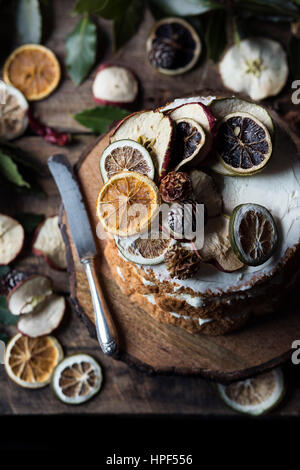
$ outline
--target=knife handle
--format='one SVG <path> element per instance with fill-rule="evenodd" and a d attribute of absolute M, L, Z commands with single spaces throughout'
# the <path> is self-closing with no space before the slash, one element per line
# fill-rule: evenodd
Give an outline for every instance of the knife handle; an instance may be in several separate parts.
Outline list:
<path fill-rule="evenodd" d="M 115 355 L 118 349 L 117 344 L 117 336 L 116 329 L 114 325 L 98 279 L 93 256 L 81 259 L 81 263 L 83 264 L 89 284 L 95 316 L 96 328 L 98 340 L 102 350 L 106 354 L 110 356 Z"/>

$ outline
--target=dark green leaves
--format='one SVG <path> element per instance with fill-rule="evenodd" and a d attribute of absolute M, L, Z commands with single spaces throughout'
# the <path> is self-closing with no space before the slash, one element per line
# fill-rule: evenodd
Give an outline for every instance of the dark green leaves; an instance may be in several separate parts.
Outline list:
<path fill-rule="evenodd" d="M 17 7 L 16 15 L 17 25 L 17 30 L 22 44 L 29 43 L 37 43 L 37 44 L 41 42 L 42 26 L 42 22 L 40 10 L 39 1 L 37 0 L 18 0 Z"/>
<path fill-rule="evenodd" d="M 8 266 L 0 266 L 0 279 L 6 275 L 6 273 L 7 275 L 10 269 Z"/>
<path fill-rule="evenodd" d="M 294 37 L 296 36 L 291 36 L 288 49 L 290 66 L 293 79 L 300 79 L 300 38 Z"/>
<path fill-rule="evenodd" d="M 6 180 L 15 185 L 20 187 L 25 186 L 25 187 L 30 188 L 30 184 L 24 180 L 22 175 L 19 170 L 17 166 L 10 156 L 5 154 L 0 150 L 0 173 Z"/>
<path fill-rule="evenodd" d="M 25 232 L 29 235 L 31 235 L 35 230 L 39 224 L 43 221 L 45 217 L 41 214 L 27 213 L 22 213 L 15 215 L 14 218 L 19 221 L 24 228 Z"/>
<path fill-rule="evenodd" d="M 227 39 L 226 32 L 226 17 L 224 11 L 216 11 L 211 14 L 209 18 L 206 30 L 205 37 L 206 44 L 208 57 L 216 63 L 219 59 L 226 46 Z"/>
<path fill-rule="evenodd" d="M 3 325 L 13 325 L 17 324 L 18 320 L 18 316 L 12 315 L 6 306 L 6 297 L 2 296 L 0 296 L 0 323 Z"/>
<path fill-rule="evenodd" d="M 80 14 L 89 13 L 94 13 L 102 9 L 108 2 L 108 0 L 77 0 L 74 10 L 75 12 Z"/>
<path fill-rule="evenodd" d="M 128 6 L 123 15 L 118 17 L 114 20 L 114 24 L 113 29 L 114 29 L 115 45 L 115 49 L 118 50 L 136 33 L 141 21 L 143 17 L 143 3 L 139 0 L 132 0 L 126 2 Z"/>
<path fill-rule="evenodd" d="M 0 333 L 0 341 L 3 341 L 6 345 L 9 340 L 9 337 L 5 334 L 1 332 Z M 1 360 L 0 362 L 1 364 Z"/>
<path fill-rule="evenodd" d="M 67 37 L 66 44 L 67 53 L 66 60 L 66 64 L 70 75 L 75 84 L 79 85 L 87 75 L 94 63 L 96 58 L 96 52 L 97 40 L 96 27 L 86 16 L 80 20 L 71 34 Z"/>
<path fill-rule="evenodd" d="M 92 132 L 101 134 L 107 131 L 108 126 L 114 121 L 119 120 L 130 114 L 130 112 L 117 107 L 103 106 L 104 107 L 98 107 L 87 109 L 81 112 L 74 115 L 74 118 L 82 125 L 90 129 Z"/>
<path fill-rule="evenodd" d="M 211 0 L 149 0 L 154 4 L 167 15 L 186 16 L 190 16 L 199 15 L 215 9 L 224 8 L 217 1 Z"/>

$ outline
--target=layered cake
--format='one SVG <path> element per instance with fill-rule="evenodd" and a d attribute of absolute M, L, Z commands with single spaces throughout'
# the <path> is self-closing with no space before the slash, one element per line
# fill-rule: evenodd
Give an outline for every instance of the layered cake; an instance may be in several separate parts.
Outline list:
<path fill-rule="evenodd" d="M 194 97 L 177 100 L 157 110 L 136 113 L 124 119 L 113 132 L 110 145 L 100 158 L 100 169 L 105 184 L 100 191 L 97 204 L 98 216 L 110 237 L 105 248 L 105 255 L 115 280 L 127 297 L 160 322 L 184 328 L 193 334 L 222 335 L 244 326 L 250 318 L 277 311 L 290 289 L 294 286 L 299 272 L 300 244 L 300 161 L 291 139 L 272 119 L 267 110 L 260 106 L 237 98 Z M 204 244 L 199 247 L 174 227 L 178 211 L 187 202 L 191 208 L 192 219 L 195 204 L 205 207 Z M 149 221 L 157 218 L 157 211 L 150 209 L 150 204 L 167 204 L 170 209 L 166 219 L 171 231 L 164 239 L 147 240 L 142 235 L 149 227 Z M 146 214 L 138 221 L 133 217 L 123 226 L 122 213 L 130 204 L 130 198 L 145 202 Z M 116 224 L 111 223 L 112 214 L 106 205 L 117 199 L 124 201 Z"/>

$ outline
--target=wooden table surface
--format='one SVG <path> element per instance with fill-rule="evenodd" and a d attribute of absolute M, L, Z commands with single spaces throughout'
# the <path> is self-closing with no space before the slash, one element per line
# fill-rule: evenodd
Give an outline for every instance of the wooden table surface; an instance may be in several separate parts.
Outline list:
<path fill-rule="evenodd" d="M 74 312 L 69 308 L 63 324 L 55 334 L 61 342 L 67 355 L 81 351 L 92 355 L 102 364 L 104 375 L 104 384 L 101 393 L 94 399 L 86 404 L 73 408 L 59 402 L 54 396 L 50 387 L 35 391 L 26 390 L 17 386 L 7 378 L 4 367 L 0 365 L 0 415 L 25 415 L 74 413 L 95 414 L 171 414 L 232 417 L 235 413 L 223 405 L 216 395 L 213 384 L 196 377 L 162 376 L 148 376 L 102 354 L 96 341 L 90 337 L 86 328 Z M 73 29 L 77 19 L 70 15 L 74 0 L 53 0 L 49 8 L 53 11 L 45 20 L 48 32 L 44 43 L 56 53 L 62 65 L 62 79 L 58 89 L 48 98 L 34 105 L 34 109 L 40 118 L 49 125 L 73 133 L 74 141 L 68 148 L 59 148 L 45 142 L 40 138 L 28 133 L 17 141 L 18 145 L 45 164 L 49 156 L 58 152 L 66 154 L 73 165 L 87 146 L 95 141 L 95 137 L 73 119 L 72 114 L 94 105 L 91 92 L 91 88 L 96 68 L 80 87 L 75 87 L 67 75 L 63 62 L 65 52 L 64 41 L 67 34 Z M 183 94 L 194 93 L 210 86 L 223 90 L 215 66 L 204 59 L 190 74 L 173 78 L 158 75 L 147 62 L 144 51 L 145 41 L 152 22 L 151 16 L 147 13 L 137 35 L 113 58 L 112 51 L 110 22 L 97 19 L 100 33 L 98 59 L 98 63 L 112 60 L 116 63 L 129 65 L 137 74 L 141 82 L 142 94 L 140 106 L 151 108 Z M 43 200 L 36 197 L 24 197 L 12 200 L 1 201 L 1 211 L 16 213 L 21 211 L 40 213 L 51 215 L 59 212 L 60 199 L 54 183 L 49 176 L 39 180 L 47 194 L 47 198 Z M 287 399 L 271 414 L 275 416 L 298 416 L 300 409 L 300 368 L 289 364 L 285 367 L 288 385 Z M 32 256 L 29 251 L 23 253 L 16 264 L 17 268 L 27 272 L 40 272 L 52 277 L 56 290 L 68 294 L 69 286 L 67 273 L 54 271 L 40 258 Z M 297 107 L 290 104 L 291 88 L 288 84 L 285 90 L 272 102 L 277 111 L 284 113 Z M 1 61 L 10 52 L 1 47 Z M 276 37 L 278 32 L 272 25 L 269 32 Z M 281 29 L 280 36 L 285 37 L 287 32 Z"/>

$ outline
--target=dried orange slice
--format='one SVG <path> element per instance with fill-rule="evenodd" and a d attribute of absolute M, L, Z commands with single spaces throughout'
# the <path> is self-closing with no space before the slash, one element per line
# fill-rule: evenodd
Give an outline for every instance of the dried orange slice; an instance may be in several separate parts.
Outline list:
<path fill-rule="evenodd" d="M 57 340 L 51 336 L 45 336 L 37 338 L 30 338 L 21 334 L 17 334 L 11 339 L 6 348 L 4 363 L 8 376 L 17 384 L 25 388 L 42 388 L 50 383 L 51 377 L 56 365 L 60 362 L 63 357 L 63 352 L 61 347 Z"/>
<path fill-rule="evenodd" d="M 158 189 L 154 182 L 146 176 L 136 172 L 131 172 L 125 171 L 117 174 L 110 178 L 100 191 L 97 200 L 97 216 L 107 232 L 122 237 L 127 237 L 135 234 L 148 227 L 150 222 L 157 213 L 160 199 Z"/>
<path fill-rule="evenodd" d="M 27 99 L 31 101 L 43 99 L 51 93 L 57 86 L 59 82 L 61 74 L 59 62 L 53 52 L 44 46 L 32 44 L 26 44 L 16 49 L 8 58 L 4 66 L 3 76 L 6 83 L 15 87 L 23 93 Z"/>

